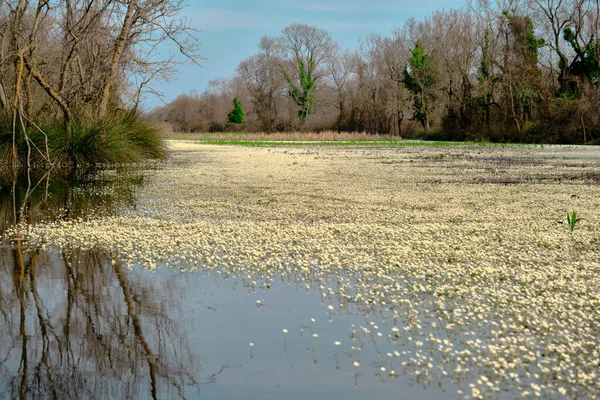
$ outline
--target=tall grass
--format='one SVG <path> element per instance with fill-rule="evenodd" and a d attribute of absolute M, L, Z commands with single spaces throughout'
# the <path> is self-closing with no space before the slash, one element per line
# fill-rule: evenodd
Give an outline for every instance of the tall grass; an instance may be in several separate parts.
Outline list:
<path fill-rule="evenodd" d="M 438 142 L 416 141 L 400 141 L 396 140 L 392 141 L 362 141 L 358 140 L 352 141 L 295 141 L 275 141 L 271 140 L 267 141 L 262 140 L 190 140 L 186 142 L 193 143 L 215 145 L 233 145 L 255 147 L 287 147 L 291 146 L 312 147 L 328 146 L 331 147 L 350 147 L 354 146 L 367 147 L 383 146 L 388 147 L 445 147 L 468 146 L 482 146 L 486 145 L 479 142 Z"/>
<path fill-rule="evenodd" d="M 19 160 L 23 165 L 27 164 L 27 154 L 31 154 L 30 163 L 34 165 L 47 164 L 47 153 L 49 153 L 50 163 L 55 166 L 66 167 L 74 165 L 94 165 L 100 163 L 114 163 L 137 162 L 151 158 L 164 158 L 167 154 L 159 130 L 148 121 L 141 118 L 134 113 L 128 112 L 94 122 L 79 120 L 72 124 L 71 137 L 69 137 L 63 124 L 54 122 L 35 126 L 31 123 L 27 128 L 27 134 L 30 140 L 28 145 L 23 130 L 18 131 L 17 149 Z M 5 165 L 9 163 L 12 156 L 12 119 L 3 114 L 0 118 L 0 163 Z M 49 147 L 46 151 L 46 142 Z"/>
<path fill-rule="evenodd" d="M 285 132 L 267 133 L 231 132 L 181 133 L 175 132 L 163 133 L 163 137 L 168 140 L 178 140 L 204 144 L 226 145 L 261 146 L 378 146 L 401 147 L 414 147 L 431 146 L 435 147 L 464 146 L 491 146 L 495 147 L 516 146 L 531 146 L 535 147 L 538 145 L 526 143 L 506 143 L 475 140 L 468 141 L 464 139 L 457 141 L 434 139 L 432 135 L 426 139 L 416 139 L 411 136 L 400 137 L 395 135 L 373 134 L 362 132 L 350 132 L 322 131 L 320 132 Z"/>
<path fill-rule="evenodd" d="M 208 133 L 170 133 L 164 136 L 168 139 L 179 140 L 195 140 L 218 141 L 322 141 L 331 142 L 382 141 L 398 141 L 402 140 L 399 136 L 371 134 L 364 132 L 349 132 L 323 131 L 321 132 L 287 132 L 265 133 L 224 132 Z"/>

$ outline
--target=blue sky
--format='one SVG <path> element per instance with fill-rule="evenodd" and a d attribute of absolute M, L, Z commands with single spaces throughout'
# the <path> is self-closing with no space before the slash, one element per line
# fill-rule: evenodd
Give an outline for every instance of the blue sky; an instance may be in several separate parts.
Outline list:
<path fill-rule="evenodd" d="M 399 27 L 410 17 L 420 19 L 437 9 L 446 9 L 463 6 L 467 0 L 417 0 L 413 1 L 393 0 L 187 0 L 183 13 L 193 28 L 201 30 L 198 36 L 201 43 L 201 53 L 207 59 L 201 62 L 202 68 L 192 65 L 183 66 L 175 79 L 168 83 L 157 85 L 157 89 L 164 93 L 166 101 L 171 101 L 180 94 L 195 90 L 202 93 L 211 79 L 232 76 L 240 61 L 256 53 L 260 38 L 265 34 L 279 35 L 283 28 L 295 22 L 309 24 L 328 30 L 335 40 L 345 48 L 352 49 L 357 47 L 360 39 L 371 33 L 390 35 L 394 28 Z M 162 104 L 156 97 L 148 97 L 144 104 L 148 109 Z"/>

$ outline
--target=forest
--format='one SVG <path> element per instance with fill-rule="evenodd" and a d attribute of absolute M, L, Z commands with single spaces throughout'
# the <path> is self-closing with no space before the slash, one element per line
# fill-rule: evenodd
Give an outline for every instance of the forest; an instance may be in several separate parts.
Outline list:
<path fill-rule="evenodd" d="M 359 48 L 353 51 L 342 48 L 325 29 L 302 24 L 293 24 L 285 28 L 279 36 L 264 36 L 260 41 L 256 54 L 240 62 L 233 76 L 212 80 L 203 94 L 192 92 L 181 95 L 171 102 L 152 111 L 151 115 L 163 128 L 178 132 L 234 131 L 259 132 L 290 131 L 336 131 L 387 134 L 408 138 L 536 143 L 597 143 L 600 138 L 600 116 L 598 112 L 600 67 L 600 2 L 591 0 L 517 0 L 499 1 L 477 0 L 457 9 L 435 11 L 423 20 L 409 19 L 389 35 L 372 34 L 361 39 Z M 243 122 L 228 117 L 232 112 L 239 113 L 241 108 L 244 116 Z"/>

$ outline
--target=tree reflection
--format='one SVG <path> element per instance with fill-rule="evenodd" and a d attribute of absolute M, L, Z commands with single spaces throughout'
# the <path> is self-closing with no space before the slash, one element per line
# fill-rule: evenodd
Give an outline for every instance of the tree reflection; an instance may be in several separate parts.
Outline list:
<path fill-rule="evenodd" d="M 143 185 L 149 170 L 159 167 L 159 165 L 146 164 L 138 166 L 105 168 L 97 170 L 57 171 L 38 172 L 34 171 L 22 171 L 22 176 L 7 175 L 0 169 L 0 231 L 2 232 L 17 223 L 35 224 L 41 221 L 53 221 L 72 218 L 85 218 L 90 216 L 113 215 L 125 207 L 135 207 L 135 196 L 137 189 Z"/>
<path fill-rule="evenodd" d="M 198 394 L 197 363 L 190 354 L 186 333 L 177 325 L 179 310 L 174 281 L 167 279 L 151 279 L 156 276 L 143 272 L 135 273 L 122 266 L 117 255 L 105 250 L 85 251 L 67 248 L 52 252 L 29 248 L 21 237 L 3 241 L 0 253 L 0 390 L 16 399 L 35 398 L 184 398 L 191 390 Z M 123 205 L 134 206 L 135 190 L 143 181 L 143 175 L 130 171 L 111 171 L 105 174 L 62 177 L 21 178 L 0 182 L 0 232 L 18 223 L 34 224 L 40 221 L 85 217 L 91 213 L 115 214 Z"/>
<path fill-rule="evenodd" d="M 137 279 L 113 256 L 105 252 L 93 251 L 66 250 L 59 254 L 23 249 L 20 243 L 9 249 L 3 249 L 3 267 L 0 272 L 0 298 L 3 321 L 0 325 L 0 381 L 5 382 L 12 398 L 50 397 L 71 398 L 93 397 L 108 398 L 136 398 L 141 397 L 164 398 L 185 397 L 185 389 L 199 388 L 195 378 L 199 374 L 188 348 L 186 336 L 179 330 L 172 316 L 177 314 L 173 288 L 168 281 Z"/>

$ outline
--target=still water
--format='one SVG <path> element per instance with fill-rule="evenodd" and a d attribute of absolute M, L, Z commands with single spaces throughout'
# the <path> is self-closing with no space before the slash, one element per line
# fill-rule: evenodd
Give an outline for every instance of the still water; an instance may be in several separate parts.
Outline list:
<path fill-rule="evenodd" d="M 201 265 L 194 271 L 167 268 L 146 269 L 137 264 L 125 267 L 114 250 L 99 248 L 85 251 L 65 245 L 61 248 L 31 248 L 18 238 L 2 242 L 0 265 L 0 398 L 90 398 L 113 399 L 137 398 L 270 399 L 397 399 L 456 398 L 456 388 L 449 382 L 419 383 L 417 378 L 405 375 L 400 361 L 403 345 L 390 336 L 391 328 L 399 323 L 387 309 L 359 308 L 335 297 L 340 281 L 354 279 L 346 276 L 321 276 L 312 282 L 296 280 L 294 275 L 245 274 L 233 275 L 217 268 L 206 269 Z M 136 208 L 137 193 L 161 165 L 104 170 L 60 178 L 45 176 L 2 181 L 0 195 L 0 226 L 3 232 L 17 222 L 32 223 L 125 214 Z"/>

